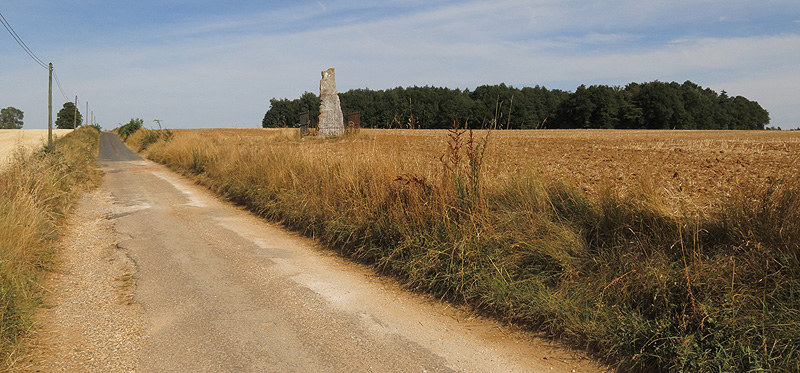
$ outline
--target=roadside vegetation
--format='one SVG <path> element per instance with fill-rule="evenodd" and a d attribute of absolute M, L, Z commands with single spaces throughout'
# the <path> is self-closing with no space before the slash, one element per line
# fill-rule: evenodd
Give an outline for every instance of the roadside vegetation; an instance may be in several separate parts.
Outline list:
<path fill-rule="evenodd" d="M 655 185 L 646 181 L 621 191 L 610 186 L 590 194 L 568 182 L 547 178 L 535 170 L 522 170 L 506 177 L 487 178 L 486 163 L 494 155 L 487 150 L 493 136 L 456 128 L 442 133 L 441 155 L 433 161 L 416 159 L 414 152 L 374 149 L 372 155 L 337 153 L 330 149 L 369 141 L 369 133 L 338 140 L 300 140 L 285 129 L 250 138 L 226 132 L 175 131 L 174 135 L 150 141 L 151 133 L 141 130 L 127 138 L 128 145 L 149 157 L 195 179 L 199 183 L 262 216 L 322 241 L 341 253 L 394 276 L 409 287 L 524 326 L 586 350 L 623 371 L 688 371 L 692 372 L 745 371 L 800 371 L 800 181 L 796 167 L 762 184 L 738 187 L 715 206 L 694 210 L 676 210 L 665 202 Z"/>
<path fill-rule="evenodd" d="M 88 127 L 79 129 L 57 140 L 55 151 L 47 151 L 44 146 L 33 150 L 19 148 L 7 164 L 0 166 L 0 238 L 0 362 L 0 370 L 12 363 L 21 339 L 31 327 L 33 313 L 42 301 L 42 289 L 38 284 L 46 270 L 52 265 L 57 249 L 55 245 L 59 229 L 64 223 L 69 210 L 81 193 L 99 184 L 101 175 L 96 166 L 99 132 L 94 128 Z"/>
<path fill-rule="evenodd" d="M 122 125 L 115 129 L 116 132 L 123 141 L 127 139 L 130 135 L 143 128 L 143 120 L 139 118 L 132 118 L 127 124 Z"/>

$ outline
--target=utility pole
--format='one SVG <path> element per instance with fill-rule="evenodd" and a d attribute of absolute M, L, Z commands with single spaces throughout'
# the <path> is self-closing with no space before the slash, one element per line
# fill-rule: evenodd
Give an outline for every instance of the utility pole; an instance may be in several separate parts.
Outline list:
<path fill-rule="evenodd" d="M 77 105 L 78 99 L 76 94 L 75 99 L 74 109 L 73 122 L 73 130 L 74 132 L 77 127 Z"/>
<path fill-rule="evenodd" d="M 89 124 L 89 116 L 88 118 L 89 110 L 89 104 L 88 99 L 86 105 L 86 110 L 85 115 L 86 113 L 86 118 L 85 125 L 88 126 Z"/>
<path fill-rule="evenodd" d="M 49 62 L 49 78 L 48 101 L 48 149 L 53 150 L 52 125 L 52 93 L 53 71 L 53 64 Z"/>

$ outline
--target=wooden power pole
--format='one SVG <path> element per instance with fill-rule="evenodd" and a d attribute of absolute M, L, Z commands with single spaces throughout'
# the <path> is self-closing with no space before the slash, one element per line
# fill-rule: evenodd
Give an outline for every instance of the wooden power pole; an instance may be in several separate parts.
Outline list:
<path fill-rule="evenodd" d="M 52 119 L 52 93 L 53 71 L 53 64 L 49 62 L 49 78 L 48 101 L 48 149 L 53 150 L 52 125 L 53 120 Z"/>
<path fill-rule="evenodd" d="M 73 132 L 77 127 L 77 105 L 78 99 L 76 94 L 75 99 L 74 109 L 73 124 Z"/>

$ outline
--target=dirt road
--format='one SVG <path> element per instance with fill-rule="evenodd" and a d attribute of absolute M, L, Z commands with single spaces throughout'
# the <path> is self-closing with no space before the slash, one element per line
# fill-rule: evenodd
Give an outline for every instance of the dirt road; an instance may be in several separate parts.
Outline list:
<path fill-rule="evenodd" d="M 32 356 L 22 370 L 52 371 L 233 372 L 426 372 L 449 371 L 480 372 L 581 372 L 601 370 L 596 364 L 567 352 L 558 346 L 420 296 L 407 293 L 389 280 L 376 277 L 369 269 L 346 261 L 321 248 L 313 241 L 282 230 L 218 199 L 159 165 L 145 161 L 125 148 L 115 135 L 103 133 L 99 161 L 106 174 L 102 187 L 82 201 L 62 247 L 63 265 L 48 287 L 53 291 L 51 305 L 38 316 L 43 326 Z"/>

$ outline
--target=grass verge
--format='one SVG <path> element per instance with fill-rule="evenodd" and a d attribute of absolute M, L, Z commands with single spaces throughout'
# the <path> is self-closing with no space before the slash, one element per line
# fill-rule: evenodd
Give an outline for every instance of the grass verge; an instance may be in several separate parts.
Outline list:
<path fill-rule="evenodd" d="M 474 138 L 469 131 L 450 130 L 437 172 L 411 171 L 400 172 L 378 151 L 375 157 L 348 158 L 332 157 L 316 145 L 336 140 L 298 141 L 287 135 L 253 142 L 233 136 L 176 132 L 174 136 L 151 142 L 149 133 L 134 133 L 128 140 L 134 149 L 143 149 L 148 157 L 194 178 L 199 183 L 265 217 L 316 238 L 342 253 L 399 278 L 409 287 L 455 302 L 464 303 L 504 320 L 520 323 L 589 351 L 623 371 L 800 371 L 800 271 L 798 241 L 800 230 L 800 180 L 796 175 L 734 193 L 723 205 L 705 212 L 670 213 L 653 186 L 645 183 L 622 196 L 610 190 L 591 198 L 571 185 L 543 179 L 533 172 L 490 182 L 482 178 L 486 139 Z"/>
<path fill-rule="evenodd" d="M 22 338 L 31 326 L 33 312 L 40 303 L 42 293 L 38 283 L 43 273 L 50 265 L 57 250 L 54 246 L 58 231 L 68 211 L 80 193 L 99 184 L 101 176 L 96 166 L 99 132 L 93 128 L 81 128 L 57 140 L 55 151 L 17 149 L 11 161 L 0 170 L 0 262 L 0 358 L 4 367 L 12 363 L 14 354 Z"/>

